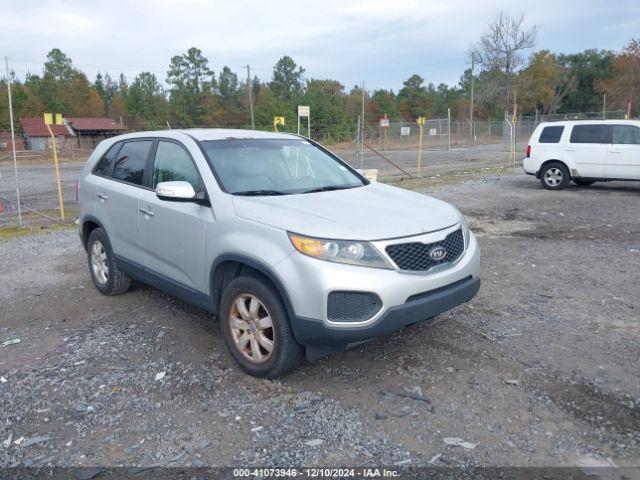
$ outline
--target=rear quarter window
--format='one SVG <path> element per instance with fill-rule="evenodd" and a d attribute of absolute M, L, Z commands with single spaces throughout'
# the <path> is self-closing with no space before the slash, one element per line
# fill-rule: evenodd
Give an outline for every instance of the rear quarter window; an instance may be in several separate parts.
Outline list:
<path fill-rule="evenodd" d="M 559 143 L 561 137 L 564 130 L 564 126 L 547 126 L 549 127 L 544 127 L 540 135 L 539 139 L 539 143 Z"/>
<path fill-rule="evenodd" d="M 132 141 L 127 141 L 120 150 L 115 161 L 113 169 L 112 178 L 136 185 L 142 185 L 144 172 L 146 164 L 153 141 L 151 140 L 136 140 Z"/>
<path fill-rule="evenodd" d="M 104 156 L 100 159 L 96 165 L 93 170 L 93 174 L 101 176 L 107 176 L 110 174 L 112 165 L 119 150 L 122 145 L 122 142 L 118 142 L 111 146 Z"/>

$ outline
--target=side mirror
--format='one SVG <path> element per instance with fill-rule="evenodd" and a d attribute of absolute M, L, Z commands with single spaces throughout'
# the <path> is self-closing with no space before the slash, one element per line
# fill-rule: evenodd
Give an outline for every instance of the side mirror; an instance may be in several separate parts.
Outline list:
<path fill-rule="evenodd" d="M 192 185 L 185 181 L 169 181 L 167 182 L 161 182 L 157 184 L 155 191 L 157 197 L 162 200 L 173 201 L 197 201 L 197 195 Z"/>

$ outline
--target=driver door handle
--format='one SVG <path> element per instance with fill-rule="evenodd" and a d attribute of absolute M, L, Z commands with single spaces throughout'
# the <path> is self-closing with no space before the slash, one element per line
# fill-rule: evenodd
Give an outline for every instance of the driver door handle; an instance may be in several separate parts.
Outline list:
<path fill-rule="evenodd" d="M 145 208 L 140 208 L 139 211 L 146 215 L 153 218 L 154 214 L 152 211 L 144 209 Z"/>
<path fill-rule="evenodd" d="M 97 197 L 104 201 L 108 200 L 108 196 L 105 194 L 101 192 L 96 194 Z"/>

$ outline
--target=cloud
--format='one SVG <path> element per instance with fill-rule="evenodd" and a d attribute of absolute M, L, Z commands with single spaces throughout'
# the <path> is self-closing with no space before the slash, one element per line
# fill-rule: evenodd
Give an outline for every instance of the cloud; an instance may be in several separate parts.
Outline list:
<path fill-rule="evenodd" d="M 634 28 L 640 27 L 640 19 L 636 19 L 634 20 L 618 23 L 605 25 L 601 28 L 605 31 L 613 31 L 626 30 Z"/>
<path fill-rule="evenodd" d="M 500 10 L 518 14 L 526 7 L 527 21 L 541 26 L 538 47 L 558 51 L 572 51 L 596 47 L 620 49 L 638 28 L 637 18 L 640 13 L 640 1 L 618 0 L 615 9 L 596 0 L 540 0 L 534 4 L 515 4 L 508 0 L 465 1 L 461 0 L 326 0 L 322 2 L 302 0 L 258 1 L 156 0 L 100 0 L 96 1 L 56 0 L 44 4 L 36 0 L 25 0 L 2 6 L 3 27 L 0 31 L 0 42 L 18 74 L 40 71 L 47 52 L 54 47 L 61 48 L 91 77 L 99 70 L 116 76 L 122 71 L 130 79 L 141 71 L 152 71 L 163 81 L 171 57 L 194 45 L 201 48 L 217 72 L 226 64 L 239 73 L 248 62 L 262 79 L 269 79 L 272 65 L 283 55 L 290 55 L 306 69 L 307 76 L 318 78 L 334 77 L 349 87 L 364 80 L 371 87 L 398 88 L 413 73 L 419 73 L 429 81 L 455 83 L 466 66 L 468 48 Z"/>

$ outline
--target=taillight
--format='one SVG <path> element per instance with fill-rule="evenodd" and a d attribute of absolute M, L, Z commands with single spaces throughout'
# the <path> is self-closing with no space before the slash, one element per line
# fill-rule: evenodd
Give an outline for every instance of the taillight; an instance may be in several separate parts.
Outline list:
<path fill-rule="evenodd" d="M 76 204 L 79 200 L 79 195 L 80 185 L 80 181 L 78 178 L 76 181 Z"/>
<path fill-rule="evenodd" d="M 531 145 L 528 145 L 526 151 L 526 157 L 529 158 L 530 158 L 531 152 Z"/>

